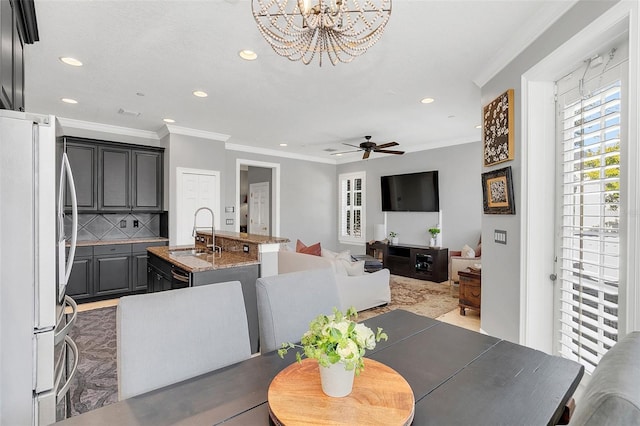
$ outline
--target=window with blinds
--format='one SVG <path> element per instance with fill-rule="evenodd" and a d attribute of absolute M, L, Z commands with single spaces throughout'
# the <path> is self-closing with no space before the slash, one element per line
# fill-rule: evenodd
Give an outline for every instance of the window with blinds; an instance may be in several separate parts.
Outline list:
<path fill-rule="evenodd" d="M 604 78 L 592 78 L 591 85 L 585 84 L 584 77 L 579 83 L 580 87 L 559 97 L 560 172 L 561 178 L 559 215 L 560 235 L 558 255 L 558 276 L 560 287 L 558 325 L 560 355 L 583 364 L 587 372 L 592 373 L 603 355 L 618 340 L 618 314 L 620 251 L 620 140 L 622 82 L 618 79 Z"/>
<path fill-rule="evenodd" d="M 339 175 L 340 189 L 340 242 L 365 242 L 365 222 L 364 217 L 365 195 L 365 172 L 345 174 Z"/>

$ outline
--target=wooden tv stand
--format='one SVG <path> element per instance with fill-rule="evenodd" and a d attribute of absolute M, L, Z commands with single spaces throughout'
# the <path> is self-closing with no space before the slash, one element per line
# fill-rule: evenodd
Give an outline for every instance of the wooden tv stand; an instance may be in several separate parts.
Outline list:
<path fill-rule="evenodd" d="M 375 243 L 367 243 L 366 248 L 367 254 L 383 262 L 383 266 L 389 269 L 391 274 L 432 281 L 435 282 L 445 282 L 448 278 L 448 248 L 407 245 L 394 245 L 377 242 Z"/>

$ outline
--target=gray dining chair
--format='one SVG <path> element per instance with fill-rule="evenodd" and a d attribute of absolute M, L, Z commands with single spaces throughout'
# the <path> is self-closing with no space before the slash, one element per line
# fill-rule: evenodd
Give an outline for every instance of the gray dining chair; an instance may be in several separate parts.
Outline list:
<path fill-rule="evenodd" d="M 331 314 L 334 307 L 340 309 L 341 304 L 335 274 L 331 268 L 310 270 L 259 278 L 256 283 L 260 342 L 260 352 L 264 354 L 279 348 L 283 342 L 299 342 L 303 334 L 308 330 L 309 324 L 315 317 L 321 314 Z"/>
<path fill-rule="evenodd" d="M 194 377 L 249 358 L 251 354 L 245 306 L 240 281 L 226 282 L 161 292 L 120 297 L 117 311 L 117 363 L 118 393 L 121 400 Z"/>

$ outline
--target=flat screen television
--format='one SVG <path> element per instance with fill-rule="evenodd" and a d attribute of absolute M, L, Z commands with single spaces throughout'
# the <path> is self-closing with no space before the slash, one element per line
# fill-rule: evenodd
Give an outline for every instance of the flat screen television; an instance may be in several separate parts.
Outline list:
<path fill-rule="evenodd" d="M 428 171 L 423 172 L 386 176 L 381 176 L 381 189 L 382 211 L 428 212 L 435 212 L 439 211 L 439 200 L 438 171 Z"/>

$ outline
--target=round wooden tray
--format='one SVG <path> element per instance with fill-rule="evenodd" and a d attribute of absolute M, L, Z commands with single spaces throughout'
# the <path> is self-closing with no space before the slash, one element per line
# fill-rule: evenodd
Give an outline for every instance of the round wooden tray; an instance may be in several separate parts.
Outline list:
<path fill-rule="evenodd" d="M 272 380 L 268 392 L 268 402 L 271 419 L 278 425 L 369 425 L 373 424 L 396 425 L 409 425 L 413 419 L 415 402 L 413 393 L 407 381 L 393 369 L 377 361 L 365 358 L 365 368 L 354 380 L 353 389 L 350 395 L 340 398 L 329 397 L 322 392 L 319 369 L 317 360 L 305 359 L 300 363 L 294 363 L 283 370 Z"/>

